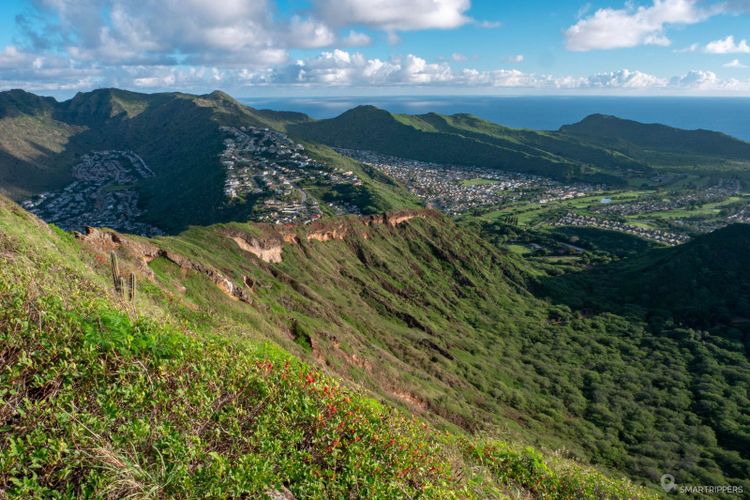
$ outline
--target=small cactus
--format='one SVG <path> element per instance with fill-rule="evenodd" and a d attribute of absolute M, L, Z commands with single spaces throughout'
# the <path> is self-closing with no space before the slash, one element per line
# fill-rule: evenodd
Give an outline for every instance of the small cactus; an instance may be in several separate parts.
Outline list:
<path fill-rule="evenodd" d="M 110 254 L 111 269 L 114 287 L 117 293 L 122 293 L 121 283 L 121 279 L 119 269 L 118 259 L 116 254 L 113 250 Z"/>
<path fill-rule="evenodd" d="M 136 277 L 135 273 L 130 273 L 129 279 L 128 294 L 128 299 L 129 301 L 134 303 L 135 302 L 136 292 Z"/>
<path fill-rule="evenodd" d="M 127 298 L 128 301 L 134 303 L 136 296 L 136 287 L 137 285 L 135 273 L 130 273 L 126 285 L 126 280 L 120 273 L 119 262 L 116 254 L 113 250 L 110 254 L 111 271 L 115 292 L 123 299 Z"/>

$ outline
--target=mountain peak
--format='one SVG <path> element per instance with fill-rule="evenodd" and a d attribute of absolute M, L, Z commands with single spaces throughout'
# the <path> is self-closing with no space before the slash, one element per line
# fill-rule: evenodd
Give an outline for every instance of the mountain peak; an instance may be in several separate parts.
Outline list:
<path fill-rule="evenodd" d="M 206 96 L 209 98 L 214 100 L 229 101 L 234 103 L 237 102 L 235 98 L 223 91 L 219 90 L 215 90 Z"/>
<path fill-rule="evenodd" d="M 131 118 L 143 112 L 149 104 L 164 94 L 147 94 L 112 88 L 104 88 L 86 92 L 79 92 L 71 99 L 63 103 L 66 115 L 71 119 L 82 123 L 99 122 L 119 118 Z"/>
<path fill-rule="evenodd" d="M 57 105 L 57 101 L 50 97 L 42 97 L 21 89 L 12 89 L 0 93 L 0 118 L 7 116 L 12 116 L 20 114 L 25 114 L 34 115 L 49 112 Z"/>
<path fill-rule="evenodd" d="M 750 144 L 723 133 L 701 129 L 689 130 L 653 123 L 644 123 L 603 114 L 592 114 L 577 123 L 563 126 L 558 130 L 563 134 L 581 137 L 608 147 L 614 144 L 625 145 L 631 152 L 636 154 L 644 149 L 683 154 L 689 153 L 701 155 L 715 155 L 727 158 L 746 159 L 750 154 Z"/>
<path fill-rule="evenodd" d="M 391 113 L 383 109 L 377 107 L 373 105 L 359 105 L 339 115 L 339 118 L 348 117 L 355 117 L 369 116 L 392 117 Z"/>

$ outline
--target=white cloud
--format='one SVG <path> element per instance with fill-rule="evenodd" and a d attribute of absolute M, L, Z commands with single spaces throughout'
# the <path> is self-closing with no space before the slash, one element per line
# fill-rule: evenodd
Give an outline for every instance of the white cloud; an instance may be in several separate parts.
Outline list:
<path fill-rule="evenodd" d="M 273 23 L 273 3 L 269 0 L 142 0 L 136 2 L 125 0 L 37 0 L 38 14 L 47 23 L 38 34 L 34 32 L 33 24 L 26 24 L 26 32 L 31 40 L 44 39 L 46 33 L 62 34 L 53 39 L 55 50 L 67 52 L 71 58 L 84 61 L 99 61 L 103 64 L 176 64 L 174 53 L 180 53 L 186 63 L 203 63 L 210 60 L 227 63 L 260 64 L 277 64 L 285 59 L 287 46 L 316 47 L 334 41 L 321 24 L 293 17 L 288 24 Z"/>
<path fill-rule="evenodd" d="M 341 50 L 333 50 L 276 70 L 268 82 L 313 86 L 317 85 L 352 86 L 427 86 L 444 85 L 472 87 L 547 89 L 593 90 L 610 91 L 614 90 L 631 92 L 660 91 L 675 89 L 729 89 L 733 84 L 719 80 L 713 72 L 697 71 L 671 78 L 664 78 L 639 71 L 626 69 L 582 77 L 543 75 L 507 69 L 483 70 L 468 68 L 457 71 L 445 62 L 431 63 L 415 55 L 410 55 L 383 60 L 376 58 L 368 59 L 360 53 L 352 53 Z"/>
<path fill-rule="evenodd" d="M 622 89 L 646 89 L 661 88 L 667 85 L 667 80 L 645 73 L 638 71 L 633 71 L 626 69 L 616 71 L 592 75 L 582 80 L 579 84 L 580 87 L 589 88 Z"/>
<path fill-rule="evenodd" d="M 293 16 L 289 25 L 288 30 L 287 43 L 292 46 L 303 48 L 317 48 L 330 46 L 335 42 L 336 37 L 332 30 L 325 24 L 313 19 L 303 19 L 298 16 Z"/>
<path fill-rule="evenodd" d="M 203 67 L 177 68 L 170 66 L 132 66 L 124 69 L 118 76 L 121 82 L 132 82 L 133 86 L 146 90 L 172 88 L 176 86 L 183 88 L 213 88 L 225 84 L 232 84 L 242 78 L 243 74 L 234 70 L 222 70 L 218 68 Z M 255 81 L 262 81 L 259 74 Z"/>
<path fill-rule="evenodd" d="M 635 47 L 641 45 L 655 45 L 666 46 L 672 44 L 665 32 L 665 28 L 670 25 L 688 25 L 701 22 L 719 12 L 719 7 L 705 8 L 696 0 L 653 0 L 653 5 L 634 7 L 629 1 L 623 9 L 606 8 L 597 10 L 594 14 L 581 20 L 565 31 L 567 49 L 575 51 L 584 51 Z"/>
<path fill-rule="evenodd" d="M 133 83 L 136 87 L 145 88 L 161 88 L 174 86 L 176 79 L 174 74 L 168 74 L 162 77 L 157 76 L 147 77 L 141 77 L 133 79 Z"/>
<path fill-rule="evenodd" d="M 716 54 L 732 54 L 741 53 L 746 54 L 750 53 L 750 46 L 745 39 L 735 42 L 734 37 L 730 35 L 725 38 L 708 43 L 705 48 L 705 53 Z"/>
<path fill-rule="evenodd" d="M 502 22 L 498 21 L 493 21 L 486 20 L 482 21 L 473 21 L 473 24 L 478 27 L 484 29 L 494 29 L 502 27 Z"/>
<path fill-rule="evenodd" d="M 45 91 L 83 90 L 101 86 L 109 86 L 155 90 L 179 89 L 199 94 L 219 87 L 240 94 L 244 89 L 257 86 L 350 87 L 432 87 L 439 86 L 494 89 L 520 89 L 524 91 L 545 92 L 555 91 L 593 93 L 657 93 L 661 94 L 710 93 L 747 93 L 750 89 L 750 80 L 722 79 L 712 71 L 698 70 L 669 78 L 627 69 L 584 76 L 558 75 L 528 73 L 515 69 L 480 70 L 475 68 L 454 69 L 447 61 L 432 62 L 413 54 L 385 59 L 365 57 L 362 53 L 337 49 L 324 51 L 315 56 L 284 64 L 261 66 L 224 66 L 202 65 L 186 66 L 143 64 L 103 68 L 96 65 L 73 65 L 68 58 L 41 57 L 12 45 L 0 50 L 0 89 L 17 87 Z"/>
<path fill-rule="evenodd" d="M 470 0 L 314 0 L 315 10 L 322 19 L 334 26 L 343 26 L 357 24 L 372 26 L 387 31 L 402 31 L 419 30 L 435 28 L 448 29 L 459 27 L 472 21 L 466 14 L 470 6 Z"/>
<path fill-rule="evenodd" d="M 453 80 L 454 76 L 450 66 L 445 63 L 428 63 L 425 59 L 410 54 L 404 57 L 397 57 L 387 60 L 375 59 L 367 59 L 360 53 L 351 53 L 337 49 L 331 52 L 326 51 L 315 57 L 298 61 L 291 65 L 277 69 L 272 78 L 273 82 L 308 85 L 329 85 L 333 86 L 356 85 L 366 86 L 371 85 L 405 85 L 416 84 L 429 85 Z"/>
<path fill-rule="evenodd" d="M 694 43 L 689 46 L 681 49 L 675 49 L 674 52 L 679 53 L 691 53 L 698 52 L 702 49 L 700 44 L 696 43 Z"/>
<path fill-rule="evenodd" d="M 349 47 L 356 46 L 365 46 L 371 44 L 372 38 L 367 34 L 351 30 L 347 36 L 342 40 L 342 44 Z"/>
<path fill-rule="evenodd" d="M 517 55 L 510 56 L 506 58 L 506 62 L 513 63 L 519 63 L 524 62 L 525 58 L 523 54 L 515 54 Z"/>
<path fill-rule="evenodd" d="M 459 62 L 460 63 L 465 62 L 469 59 L 466 55 L 459 53 L 454 53 L 451 55 L 451 59 L 455 62 Z"/>
<path fill-rule="evenodd" d="M 11 69 L 23 64 L 29 64 L 33 58 L 33 54 L 22 52 L 16 45 L 7 45 L 0 53 L 0 69 Z"/>
<path fill-rule="evenodd" d="M 73 90 L 92 87 L 103 81 L 103 72 L 100 68 L 86 67 L 80 68 L 73 66 L 68 58 L 56 56 L 41 56 L 13 45 L 9 45 L 0 50 L 0 90 L 12 88 L 21 88 L 32 91 Z"/>
<path fill-rule="evenodd" d="M 674 87 L 704 88 L 702 89 L 715 88 L 720 84 L 720 80 L 714 72 L 701 70 L 693 70 L 682 76 L 675 77 L 670 80 L 670 84 Z"/>
<path fill-rule="evenodd" d="M 722 66 L 726 68 L 739 69 L 747 68 L 748 67 L 744 64 L 738 59 L 734 59 Z"/>
<path fill-rule="evenodd" d="M 470 86 L 488 86 L 498 88 L 543 88 L 549 86 L 552 81 L 549 77 L 528 74 L 518 70 L 510 70 L 504 69 L 485 71 L 481 71 L 474 69 L 465 69 L 457 76 L 457 80 L 460 84 Z"/>

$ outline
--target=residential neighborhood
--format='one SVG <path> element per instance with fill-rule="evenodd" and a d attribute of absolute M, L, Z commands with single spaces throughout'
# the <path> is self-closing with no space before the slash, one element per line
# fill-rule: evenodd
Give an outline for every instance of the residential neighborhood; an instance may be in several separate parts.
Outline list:
<path fill-rule="evenodd" d="M 78 164 L 73 167 L 72 174 L 74 181 L 58 192 L 46 192 L 24 202 L 23 206 L 41 218 L 66 230 L 83 231 L 86 226 L 107 227 L 120 231 L 151 236 L 161 234 L 158 228 L 136 221 L 144 213 L 139 206 L 139 196 L 136 187 L 140 180 L 154 176 L 153 172 L 139 155 L 131 151 L 108 150 L 92 152 L 83 156 Z"/>
<path fill-rule="evenodd" d="M 646 239 L 653 240 L 668 245 L 675 245 L 683 243 L 690 239 L 687 235 L 671 233 L 666 231 L 655 229 L 646 228 L 617 221 L 602 219 L 596 217 L 581 215 L 573 213 L 569 213 L 557 220 L 554 225 L 559 226 L 568 226 L 591 227 L 602 229 L 627 233 Z"/>
<path fill-rule="evenodd" d="M 591 209 L 601 214 L 621 216 L 627 216 L 653 212 L 667 211 L 681 209 L 688 209 L 708 203 L 718 202 L 742 192 L 741 183 L 736 179 L 719 179 L 716 184 L 703 189 L 687 190 L 671 193 L 667 192 L 654 194 L 623 203 L 604 203 Z"/>
<path fill-rule="evenodd" d="M 243 201 L 252 195 L 260 199 L 253 213 L 253 219 L 263 222 L 276 223 L 303 223 L 318 219 L 323 213 L 317 200 L 304 189 L 305 185 L 328 186 L 344 184 L 361 187 L 362 181 L 351 171 L 342 172 L 324 163 L 313 160 L 306 154 L 303 146 L 295 143 L 285 134 L 267 128 L 243 127 L 225 127 L 220 128 L 227 136 L 224 142 L 225 148 L 221 155 L 221 162 L 227 173 L 224 191 L 229 203 Z M 358 207 L 341 204 L 329 204 L 331 211 L 338 214 L 358 213 Z"/>
<path fill-rule="evenodd" d="M 486 207 L 522 200 L 537 201 L 544 204 L 552 201 L 570 199 L 584 196 L 598 188 L 592 185 L 578 184 L 565 185 L 544 177 L 485 168 L 423 162 L 359 150 L 337 149 L 338 152 L 375 168 L 404 184 L 430 207 L 439 209 L 451 215 L 457 215 L 477 208 Z"/>

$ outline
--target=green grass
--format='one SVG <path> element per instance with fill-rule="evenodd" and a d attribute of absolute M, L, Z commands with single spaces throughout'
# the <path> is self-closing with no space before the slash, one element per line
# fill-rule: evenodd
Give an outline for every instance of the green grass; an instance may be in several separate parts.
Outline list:
<path fill-rule="evenodd" d="M 530 253 L 531 251 L 527 246 L 521 245 L 511 244 L 513 245 L 507 245 L 507 248 L 513 253 L 519 255 L 525 255 Z"/>
<path fill-rule="evenodd" d="M 650 191 L 632 190 L 634 191 L 604 191 L 594 194 L 572 199 L 551 201 L 543 204 L 536 202 L 520 202 L 495 210 L 490 210 L 479 215 L 478 219 L 487 222 L 498 221 L 510 216 L 517 216 L 519 224 L 523 226 L 538 226 L 550 221 L 556 213 L 563 214 L 569 211 L 584 214 L 591 215 L 590 206 L 600 206 L 602 198 L 610 198 L 614 202 L 623 202 L 636 200 L 651 193 Z"/>

